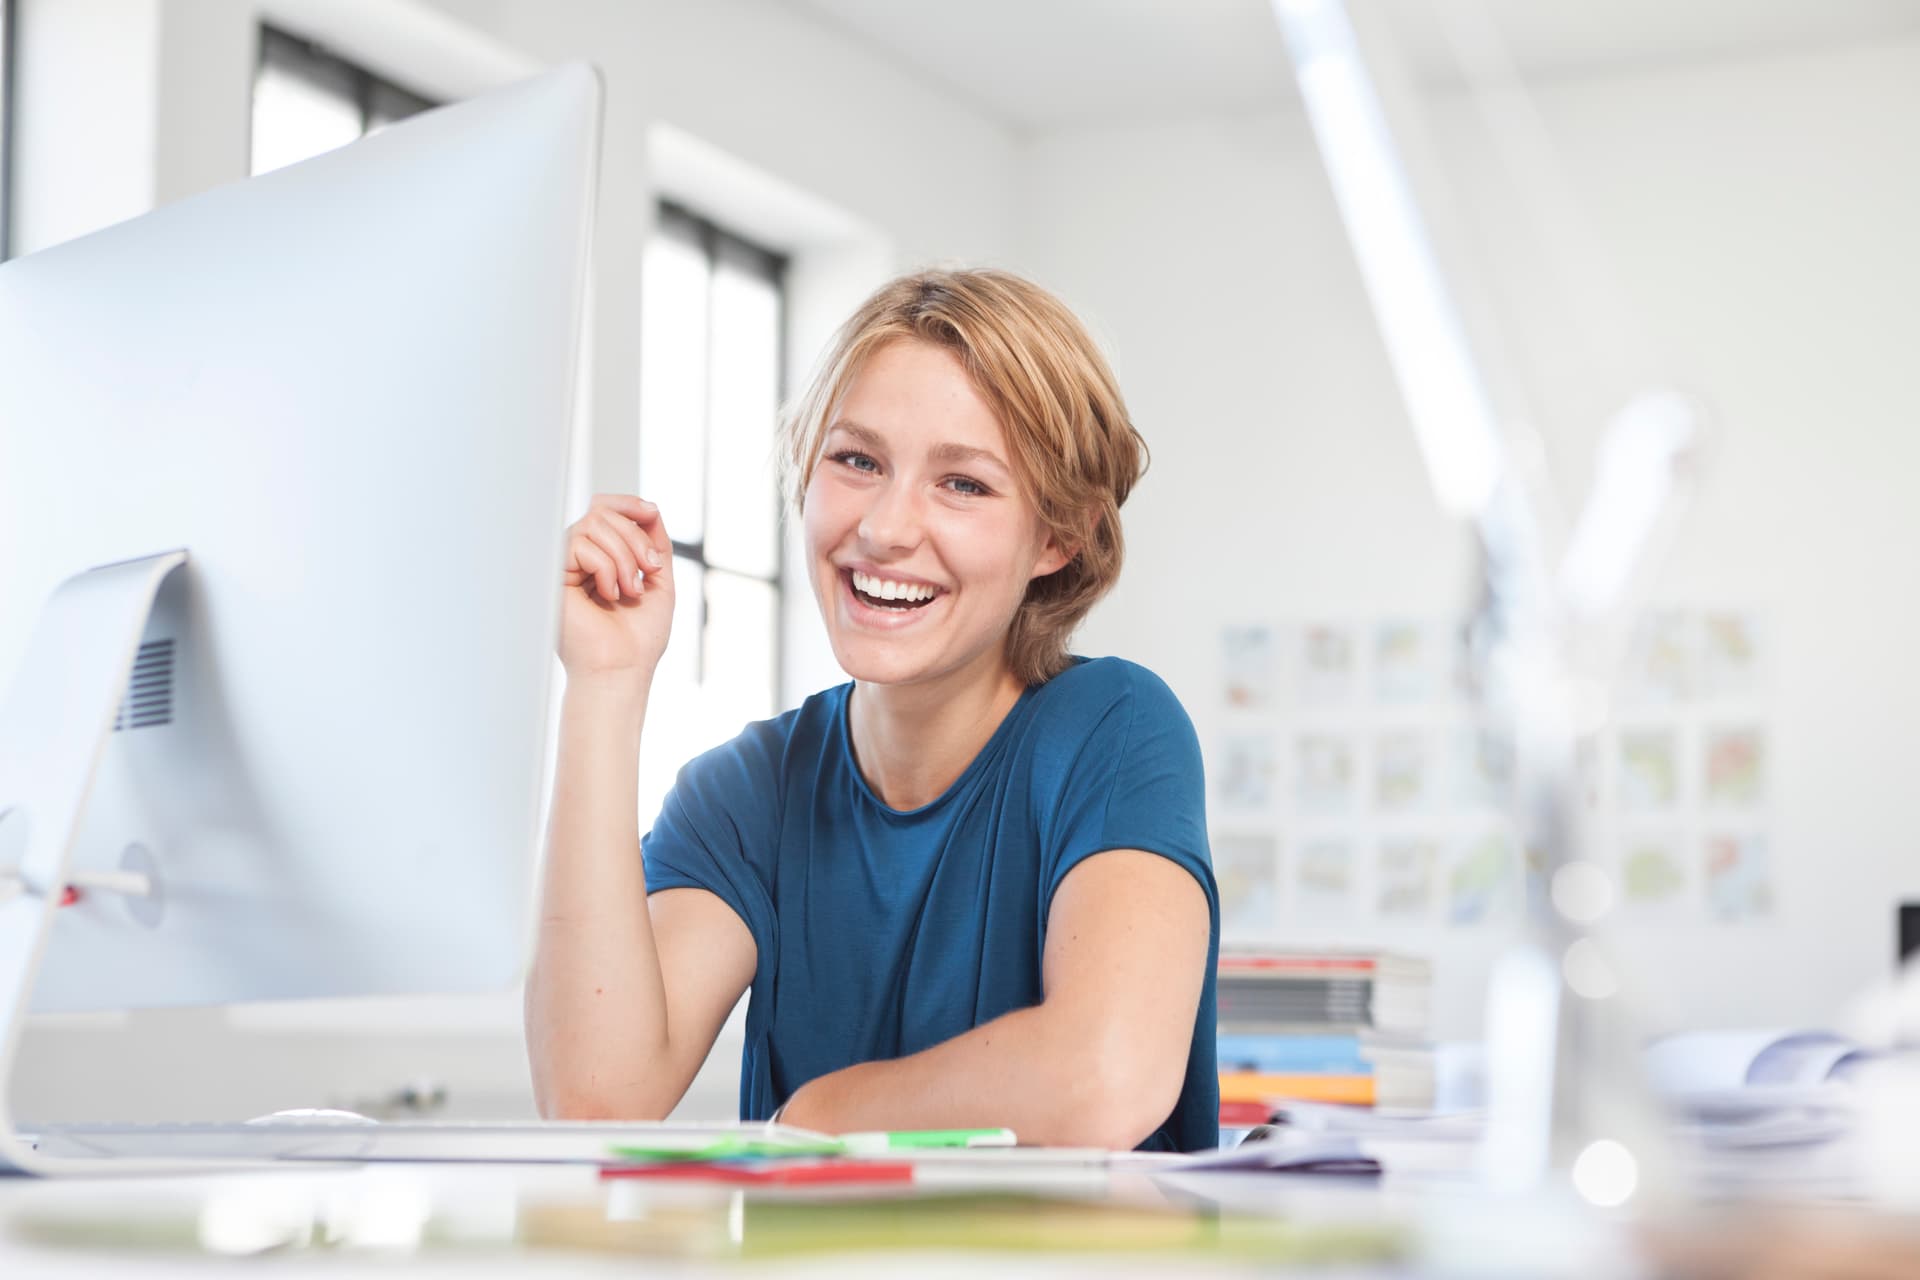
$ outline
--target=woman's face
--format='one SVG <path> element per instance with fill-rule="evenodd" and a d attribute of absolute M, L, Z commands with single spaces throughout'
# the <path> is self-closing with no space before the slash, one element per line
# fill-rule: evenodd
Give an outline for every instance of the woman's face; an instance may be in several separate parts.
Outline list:
<path fill-rule="evenodd" d="M 954 355 L 943 348 L 907 339 L 876 350 L 857 373 L 832 419 L 805 494 L 804 523 L 811 577 L 837 661 L 854 679 L 881 684 L 914 684 L 990 663 L 1005 670 L 1004 640 L 1031 578 L 1056 571 L 1066 563 L 1016 482 L 1001 425 Z"/>

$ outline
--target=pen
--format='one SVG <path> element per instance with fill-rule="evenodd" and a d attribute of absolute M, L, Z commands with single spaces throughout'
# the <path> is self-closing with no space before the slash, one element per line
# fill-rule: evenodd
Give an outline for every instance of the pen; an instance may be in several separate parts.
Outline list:
<path fill-rule="evenodd" d="M 663 1148 L 623 1145 L 612 1147 L 613 1154 L 626 1161 L 675 1163 L 754 1158 L 809 1157 L 977 1147 L 1011 1147 L 1017 1142 L 1013 1131 L 1005 1128 L 859 1132 L 805 1139 L 764 1140 L 731 1134 L 695 1148 Z"/>
<path fill-rule="evenodd" d="M 874 1152 L 987 1147 L 1012 1147 L 1017 1143 L 1015 1132 L 1006 1128 L 985 1128 L 981 1129 L 958 1129 L 857 1132 L 840 1135 L 840 1141 L 848 1153 L 869 1154 Z"/>
<path fill-rule="evenodd" d="M 755 1163 L 751 1164 L 692 1162 L 603 1167 L 599 1175 L 604 1179 L 689 1179 L 746 1185 L 804 1185 L 893 1183 L 913 1181 L 913 1165 L 905 1162 Z"/>

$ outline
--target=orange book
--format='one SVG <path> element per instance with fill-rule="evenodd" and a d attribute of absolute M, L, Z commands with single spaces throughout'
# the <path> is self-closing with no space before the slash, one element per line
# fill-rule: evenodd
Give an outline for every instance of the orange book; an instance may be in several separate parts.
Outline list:
<path fill-rule="evenodd" d="M 1372 1075 L 1327 1074 L 1285 1074 L 1246 1072 L 1222 1072 L 1219 1077 L 1221 1103 L 1246 1101 L 1261 1102 L 1276 1099 L 1366 1105 L 1373 1106 L 1376 1096 L 1375 1081 Z"/>

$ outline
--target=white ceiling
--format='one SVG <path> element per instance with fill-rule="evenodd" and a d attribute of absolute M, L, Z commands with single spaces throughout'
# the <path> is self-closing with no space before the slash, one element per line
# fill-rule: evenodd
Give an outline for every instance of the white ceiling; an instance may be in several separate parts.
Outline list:
<path fill-rule="evenodd" d="M 1293 100 L 1280 37 L 1267 0 L 785 0 L 945 85 L 964 100 L 1018 129 L 1037 129 L 1095 122 L 1270 108 Z M 1920 36 L 1920 0 L 1482 0 L 1523 74 L 1545 77 L 1632 66 L 1761 55 L 1808 48 Z M 1449 63 L 1435 13 L 1447 0 L 1356 0 L 1383 5 L 1414 67 L 1428 76 L 1446 77 Z"/>

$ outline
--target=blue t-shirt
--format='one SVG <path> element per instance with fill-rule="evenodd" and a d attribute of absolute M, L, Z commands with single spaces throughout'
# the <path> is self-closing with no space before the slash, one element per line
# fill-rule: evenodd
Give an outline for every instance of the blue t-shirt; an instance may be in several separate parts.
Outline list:
<path fill-rule="evenodd" d="M 740 1099 L 742 1119 L 764 1119 L 805 1082 L 850 1065 L 911 1055 L 1042 998 L 1042 958 L 1052 894 L 1075 864 L 1104 850 L 1137 849 L 1161 855 L 1189 870 L 1208 896 L 1211 929 L 1207 975 L 1192 1035 L 1184 1085 L 1174 1111 L 1142 1147 L 1193 1151 L 1218 1144 L 1214 974 L 1220 914 L 1206 836 L 1201 755 L 1191 721 L 1166 685 L 1146 669 L 1119 659 L 1082 660 L 1046 683 L 1028 688 L 966 770 L 939 798 L 910 812 L 890 808 L 871 789 L 855 764 L 846 717 L 851 684 L 818 693 L 792 712 L 761 722 L 684 766 L 642 848 L 648 891 L 690 886 L 713 891 L 746 922 L 759 952 L 747 1017 Z"/>

